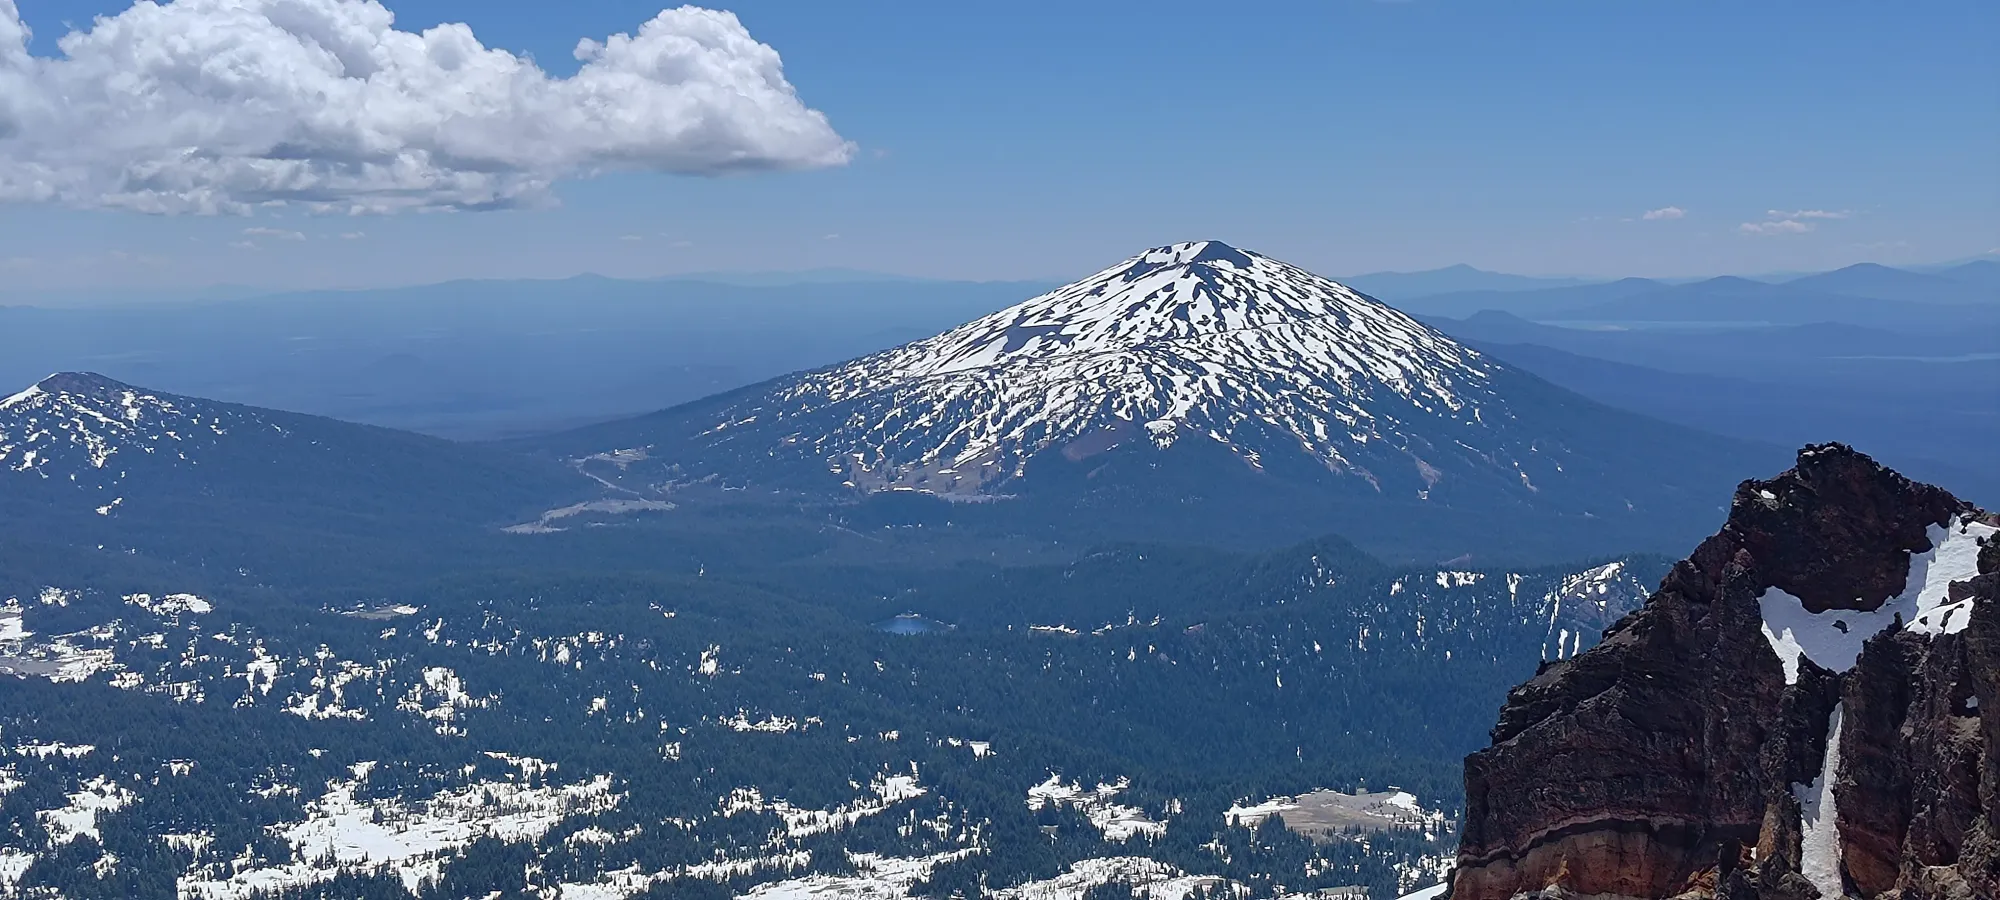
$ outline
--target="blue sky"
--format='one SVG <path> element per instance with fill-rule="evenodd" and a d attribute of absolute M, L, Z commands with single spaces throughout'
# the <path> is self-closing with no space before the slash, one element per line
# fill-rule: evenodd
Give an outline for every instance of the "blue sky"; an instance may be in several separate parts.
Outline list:
<path fill-rule="evenodd" d="M 553 202 L 497 211 L 331 215 L 262 207 L 249 216 L 153 215 L 52 202 L 0 204 L 0 277 L 20 286 L 243 283 L 271 287 L 396 284 L 464 277 L 642 276 L 706 270 L 783 270 L 838 266 L 930 276 L 986 279 L 1074 277 L 1164 241 L 1218 237 L 1334 275 L 1459 264 L 1531 274 L 1684 275 L 1826 269 L 1862 260 L 1922 264 L 2000 249 L 2000 7 L 1990 2 L 1325 2 L 1267 4 L 802 2 L 729 3 L 753 37 L 777 50 L 796 95 L 853 146 L 845 165 L 719 176 L 627 173 L 557 182 Z M 658 3 L 391 0 L 398 30 L 464 21 L 485 45 L 530 55 L 555 78 L 576 73 L 575 42 L 633 30 L 660 11 Z M 129 3 L 18 0 L 35 56 L 53 56 L 58 35 Z"/>

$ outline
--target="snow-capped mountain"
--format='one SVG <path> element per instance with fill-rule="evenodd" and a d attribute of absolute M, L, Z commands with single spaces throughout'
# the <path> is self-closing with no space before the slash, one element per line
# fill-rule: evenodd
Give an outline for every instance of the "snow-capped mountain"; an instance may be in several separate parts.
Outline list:
<path fill-rule="evenodd" d="M 607 481 L 641 493 L 701 479 L 877 491 L 909 488 L 956 500 L 1030 495 L 1086 476 L 1099 494 L 1111 483 L 1191 481 L 1214 493 L 1245 474 L 1263 486 L 1311 484 L 1349 498 L 1445 508 L 1505 503 L 1602 517 L 1660 513 L 1665 506 L 1700 503 L 1705 516 L 1718 517 L 1737 472 L 1717 478 L 1712 463 L 1741 449 L 1698 434 L 1597 406 L 1470 349 L 1385 304 L 1284 262 L 1212 241 L 1157 247 L 1067 286 L 927 339 L 829 368 L 789 377 L 637 420 L 588 429 L 544 442 Z"/>
<path fill-rule="evenodd" d="M 1073 284 L 936 336 L 805 377 L 778 394 L 776 415 L 845 406 L 841 425 L 810 440 L 860 488 L 919 487 L 947 494 L 985 493 L 1023 475 L 1027 460 L 1053 447 L 1088 456 L 1095 448 L 1077 443 L 1110 427 L 1120 440 L 1143 439 L 1163 449 L 1183 440 L 1214 441 L 1254 467 L 1270 453 L 1294 447 L 1335 470 L 1376 478 L 1357 450 L 1372 442 L 1407 447 L 1413 438 L 1407 423 L 1443 419 L 1475 428 L 1487 413 L 1506 414 L 1490 383 L 1490 362 L 1406 315 L 1291 265 L 1211 241 L 1159 247 Z"/>
<path fill-rule="evenodd" d="M 0 505 L 39 516 L 189 521 L 204 518 L 244 525 L 269 522 L 272 515 L 324 523 L 332 516 L 438 518 L 461 512 L 484 520 L 565 496 L 562 479 L 530 461 L 418 435 L 321 418 L 152 391 L 90 373 L 58 373 L 0 401 Z"/>

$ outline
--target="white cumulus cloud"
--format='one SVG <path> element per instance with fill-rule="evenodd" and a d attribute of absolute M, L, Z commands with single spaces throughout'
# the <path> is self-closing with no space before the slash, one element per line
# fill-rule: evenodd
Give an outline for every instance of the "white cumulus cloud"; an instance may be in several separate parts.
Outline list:
<path fill-rule="evenodd" d="M 1789 211 L 1773 209 L 1766 212 L 1766 220 L 1759 222 L 1746 222 L 1738 225 L 1738 231 L 1745 234 L 1768 235 L 1802 234 L 1816 230 L 1816 220 L 1835 220 L 1851 218 L 1853 212 L 1846 210 L 1833 211 L 1825 210 L 1801 210 Z"/>
<path fill-rule="evenodd" d="M 1783 219 L 1774 221 L 1743 223 L 1737 227 L 1740 232 L 1750 234 L 1772 235 L 1805 233 L 1814 230 L 1813 223 L 1792 219 Z"/>
<path fill-rule="evenodd" d="M 0 202 L 40 202 L 164 213 L 243 213 L 263 205 L 299 205 L 320 213 L 499 208 L 540 201 L 554 180 L 633 170 L 700 175 L 837 166 L 850 161 L 855 150 L 785 80 L 778 51 L 755 40 L 733 14 L 692 7 L 665 10 L 632 33 L 579 41 L 574 52 L 582 67 L 571 77 L 553 78 L 527 58 L 482 45 L 466 24 L 443 24 L 420 33 L 395 29 L 393 13 L 374 0 L 178 0 L 140 3 L 60 38 L 58 57 L 34 57 L 14 0 L 0 0 Z"/>
<path fill-rule="evenodd" d="M 1675 206 L 1669 206 L 1647 211 L 1641 215 L 1641 219 L 1649 221 L 1660 220 L 1676 220 L 1686 217 L 1686 210 Z"/>

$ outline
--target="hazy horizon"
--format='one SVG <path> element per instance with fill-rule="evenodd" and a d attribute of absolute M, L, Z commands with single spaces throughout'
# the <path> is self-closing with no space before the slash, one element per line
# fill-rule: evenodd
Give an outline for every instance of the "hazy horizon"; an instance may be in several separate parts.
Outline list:
<path fill-rule="evenodd" d="M 703 282 L 749 287 L 782 287 L 805 284 L 840 283 L 924 283 L 1017 284 L 1040 287 L 1065 283 L 1089 272 L 1077 272 L 1008 278 L 944 278 L 898 272 L 832 266 L 803 269 L 698 270 L 647 275 L 615 275 L 589 270 L 568 273 L 514 277 L 491 277 L 474 274 L 422 281 L 310 285 L 258 284 L 225 281 L 163 286 L 116 285 L 34 288 L 0 287 L 0 305 L 67 307 L 110 306 L 152 302 L 173 303 L 224 301 L 327 292 L 361 292 L 415 289 L 467 282 L 559 282 L 595 278 L 618 281 Z M 2000 251 L 1975 257 L 1893 265 L 1862 259 L 1833 269 L 1744 272 L 1708 272 L 1676 275 L 1644 274 L 1596 275 L 1497 271 L 1461 263 L 1416 270 L 1385 270 L 1345 273 L 1321 273 L 1334 280 L 1433 275 L 1457 270 L 1547 284 L 1602 284 L 1626 278 L 1643 278 L 1672 284 L 1731 277 L 1776 283 L 1856 266 L 1875 265 L 1921 273 L 1983 261 L 2000 262 Z M 1532 290 L 1536 285 L 1525 284 L 1505 290 Z"/>

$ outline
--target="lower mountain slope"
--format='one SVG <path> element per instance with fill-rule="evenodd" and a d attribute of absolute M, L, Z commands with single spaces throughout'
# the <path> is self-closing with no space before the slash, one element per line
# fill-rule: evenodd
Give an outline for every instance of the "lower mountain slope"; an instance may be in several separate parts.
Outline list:
<path fill-rule="evenodd" d="M 378 551 L 448 540 L 450 534 L 491 529 L 588 493 L 589 485 L 569 470 L 486 448 L 336 420 L 154 392 L 88 373 L 62 373 L 0 401 L 0 505 L 10 538 L 48 544 L 126 547 L 224 562 L 245 544 L 292 544 L 308 557 L 354 538 Z"/>
<path fill-rule="evenodd" d="M 1618 623 L 1596 648 L 1551 664 L 1510 694 L 1488 747 L 1466 759 L 1467 816 L 1451 896 L 1456 900 L 1502 900 L 1522 895 L 1748 900 L 1988 898 L 2000 895 L 2000 543 L 2000 519 L 1933 487 L 1912 482 L 1843 445 L 1803 449 L 1794 468 L 1769 481 L 1745 481 L 1735 495 L 1728 523 L 1674 569 L 1640 611 Z"/>
<path fill-rule="evenodd" d="M 1730 484 L 1772 451 L 1604 407 L 1477 352 L 1385 305 L 1291 265 L 1211 241 L 1156 248 L 1066 287 L 928 339 L 829 368 L 801 373 L 646 416 L 528 441 L 518 445 L 563 458 L 633 496 L 656 497 L 717 489 L 827 498 L 913 490 L 981 509 L 964 516 L 1011 528 L 1056 529 L 1091 538 L 1123 537 L 1279 545 L 1327 532 L 1347 533 L 1367 549 L 1392 558 L 1479 556 L 1547 559 L 1677 545 L 1713 528 Z"/>

